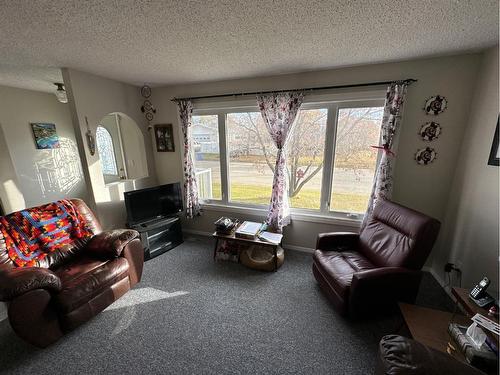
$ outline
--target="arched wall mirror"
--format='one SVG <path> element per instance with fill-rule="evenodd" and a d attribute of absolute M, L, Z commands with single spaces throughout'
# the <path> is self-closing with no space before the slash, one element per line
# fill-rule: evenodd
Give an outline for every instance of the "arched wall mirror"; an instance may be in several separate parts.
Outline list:
<path fill-rule="evenodd" d="M 143 178 L 148 176 L 148 171 L 145 146 L 144 141 L 144 137 L 136 122 L 128 116 L 122 113 L 110 113 L 103 118 L 99 123 L 96 130 L 96 146 L 99 156 L 103 175 L 105 183 L 112 183 L 122 180 Z"/>

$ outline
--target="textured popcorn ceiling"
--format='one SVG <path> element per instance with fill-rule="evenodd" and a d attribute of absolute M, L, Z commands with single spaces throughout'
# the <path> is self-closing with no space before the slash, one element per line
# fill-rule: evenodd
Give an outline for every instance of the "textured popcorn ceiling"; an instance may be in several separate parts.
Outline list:
<path fill-rule="evenodd" d="M 361 0 L 357 1 L 337 0 L 227 0 L 209 1 L 112 0 L 90 1 L 70 0 L 20 1 L 2 1 L 0 8 L 0 64 L 17 67 L 21 74 L 22 66 L 55 67 L 69 67 L 135 84 L 150 83 L 154 85 L 184 83 L 276 74 L 330 68 L 342 66 L 400 60 L 478 50 L 498 43 L 498 0 Z"/>

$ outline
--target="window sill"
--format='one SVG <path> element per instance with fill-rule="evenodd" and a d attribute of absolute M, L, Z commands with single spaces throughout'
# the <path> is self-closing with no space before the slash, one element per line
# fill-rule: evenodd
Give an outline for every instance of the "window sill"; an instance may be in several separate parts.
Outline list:
<path fill-rule="evenodd" d="M 297 221 L 315 223 L 339 225 L 355 229 L 359 229 L 361 223 L 361 219 L 354 219 L 332 215 L 326 215 L 319 213 L 298 211 L 293 209 L 291 211 L 291 221 Z M 243 214 L 258 216 L 264 218 L 267 214 L 267 209 L 255 207 L 222 204 L 210 202 L 200 204 L 202 209 L 208 211 Z"/>

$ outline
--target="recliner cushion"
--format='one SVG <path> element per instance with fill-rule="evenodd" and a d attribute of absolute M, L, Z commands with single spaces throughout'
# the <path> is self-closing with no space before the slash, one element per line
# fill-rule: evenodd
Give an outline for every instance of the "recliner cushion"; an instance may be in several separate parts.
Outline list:
<path fill-rule="evenodd" d="M 106 261 L 102 261 L 87 257 L 83 257 L 54 271 L 60 278 L 62 282 L 62 289 L 55 297 L 56 305 L 60 312 L 67 313 L 77 308 L 87 302 L 107 288 L 121 280 L 128 277 L 129 266 L 127 260 L 121 257 Z"/>
<path fill-rule="evenodd" d="M 360 234 L 359 251 L 377 267 L 402 267 L 419 270 L 425 262 L 439 233 L 440 222 L 424 214 L 387 200 L 379 201 Z"/>
<path fill-rule="evenodd" d="M 353 274 L 357 272 L 376 268 L 370 261 L 357 252 L 352 251 L 338 252 L 332 251 L 314 250 L 313 259 L 317 267 L 328 283 L 335 291 L 339 296 L 346 300 L 348 296 L 353 276 Z"/>

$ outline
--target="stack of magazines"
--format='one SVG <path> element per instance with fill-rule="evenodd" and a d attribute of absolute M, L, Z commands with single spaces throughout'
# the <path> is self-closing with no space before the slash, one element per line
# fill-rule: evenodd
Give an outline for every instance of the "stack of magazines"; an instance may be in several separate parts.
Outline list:
<path fill-rule="evenodd" d="M 216 232 L 219 234 L 226 235 L 230 235 L 234 233 L 239 224 L 239 220 L 235 218 L 221 217 L 214 223 L 215 225 Z"/>

